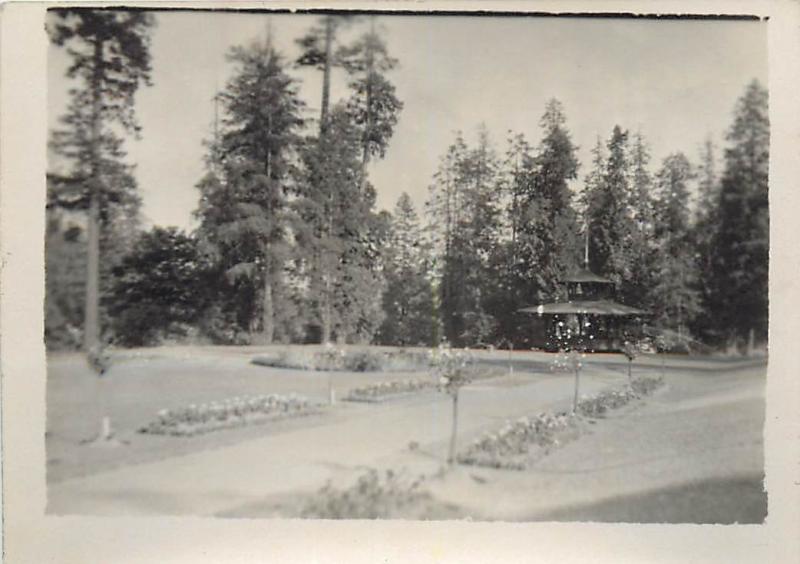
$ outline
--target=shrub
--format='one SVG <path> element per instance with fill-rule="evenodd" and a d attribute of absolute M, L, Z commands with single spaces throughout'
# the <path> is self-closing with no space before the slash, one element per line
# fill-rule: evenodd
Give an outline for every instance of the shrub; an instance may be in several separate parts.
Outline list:
<path fill-rule="evenodd" d="M 380 352 L 368 351 L 356 351 L 346 353 L 344 357 L 344 369 L 349 371 L 360 372 L 374 372 L 383 370 L 383 356 Z"/>
<path fill-rule="evenodd" d="M 371 468 L 366 474 L 362 475 L 352 487 L 342 490 L 333 489 L 329 483 L 304 505 L 300 516 L 307 518 L 336 519 L 374 519 L 394 517 L 414 506 L 432 499 L 429 493 L 419 491 L 422 478 L 411 481 L 388 469 L 383 475 Z"/>
<path fill-rule="evenodd" d="M 428 354 L 419 352 L 397 351 L 383 352 L 376 350 L 348 350 L 327 346 L 321 350 L 305 349 L 290 349 L 276 353 L 254 357 L 251 362 L 261 366 L 310 370 L 329 371 L 378 372 L 427 369 L 429 365 Z"/>

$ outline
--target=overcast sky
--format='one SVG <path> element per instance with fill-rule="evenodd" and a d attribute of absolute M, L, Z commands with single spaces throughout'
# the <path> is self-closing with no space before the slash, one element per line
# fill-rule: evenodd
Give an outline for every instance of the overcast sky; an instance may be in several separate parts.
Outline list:
<path fill-rule="evenodd" d="M 428 16 L 382 16 L 377 19 L 386 36 L 390 53 L 401 63 L 390 75 L 405 106 L 385 159 L 371 164 L 370 177 L 378 192 L 378 207 L 391 209 L 400 193 L 406 190 L 421 208 L 439 159 L 460 129 L 472 142 L 478 124 L 485 123 L 499 152 L 503 151 L 508 129 L 523 133 L 533 145 L 540 140 L 538 123 L 547 100 L 554 97 L 563 102 L 568 127 L 579 150 L 581 182 L 590 165 L 590 153 L 598 135 L 607 140 L 615 123 L 632 131 L 641 131 L 653 150 L 653 170 L 670 152 L 683 151 L 694 161 L 704 139 L 710 135 L 722 150 L 736 100 L 753 78 L 767 82 L 766 23 L 725 21 L 672 21 L 568 18 Z M 141 140 L 128 142 L 130 161 L 135 163 L 146 225 L 174 225 L 190 229 L 199 194 L 194 187 L 203 174 L 203 140 L 209 137 L 213 122 L 213 96 L 231 74 L 225 55 L 230 47 L 264 37 L 268 18 L 265 14 L 157 12 L 152 44 L 153 85 L 137 93 L 136 110 L 143 129 Z M 293 41 L 315 22 L 316 16 L 272 15 L 271 26 L 275 47 L 292 61 L 298 53 Z M 62 50 L 51 46 L 49 70 L 49 123 L 52 128 L 65 107 L 69 83 L 62 77 L 68 61 Z M 301 82 L 301 95 L 307 104 L 309 117 L 318 117 L 321 83 L 320 72 L 290 70 Z M 346 96 L 345 77 L 338 70 L 333 77 L 333 101 Z M 344 41 L 369 28 L 366 22 L 354 24 L 342 37 Z"/>

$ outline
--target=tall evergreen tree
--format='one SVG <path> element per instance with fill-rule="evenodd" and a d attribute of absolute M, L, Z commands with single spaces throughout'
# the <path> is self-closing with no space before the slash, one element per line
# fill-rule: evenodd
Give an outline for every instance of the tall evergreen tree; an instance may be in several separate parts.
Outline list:
<path fill-rule="evenodd" d="M 366 182 L 366 169 L 371 157 L 382 158 L 385 154 L 388 144 L 398 120 L 398 115 L 402 108 L 402 102 L 396 97 L 394 85 L 384 76 L 397 65 L 397 60 L 389 56 L 385 41 L 376 31 L 374 15 L 370 19 L 370 30 L 349 46 L 341 48 L 337 54 L 337 59 L 351 77 L 349 84 L 352 94 L 347 103 L 348 110 L 355 124 L 361 129 L 362 147 L 362 182 Z"/>
<path fill-rule="evenodd" d="M 748 86 L 736 106 L 734 120 L 727 136 L 729 146 L 725 152 L 725 166 L 720 186 L 718 228 L 713 240 L 713 291 L 709 306 L 714 315 L 719 336 L 729 342 L 747 340 L 752 336 L 760 340 L 766 340 L 768 327 L 768 280 L 769 234 L 768 184 L 769 142 L 768 93 L 755 79 Z"/>
<path fill-rule="evenodd" d="M 568 183 L 576 178 L 579 164 L 575 154 L 576 149 L 565 126 L 566 120 L 561 103 L 554 99 L 548 102 L 540 124 L 543 131 L 543 138 L 533 159 L 528 162 L 527 178 L 518 185 L 517 207 L 521 217 L 514 222 L 519 225 L 515 252 L 518 268 L 518 279 L 524 289 L 522 293 L 528 304 L 557 298 L 561 294 L 560 279 L 578 263 L 579 242 L 577 218 L 572 201 L 572 193 Z"/>
<path fill-rule="evenodd" d="M 289 221 L 286 198 L 292 189 L 290 171 L 292 154 L 299 140 L 298 132 L 302 122 L 300 115 L 302 104 L 298 96 L 295 81 L 285 73 L 283 59 L 275 52 L 268 38 L 262 43 L 254 43 L 249 48 L 235 47 L 228 57 L 236 66 L 236 72 L 220 96 L 225 117 L 217 151 L 223 175 L 222 179 L 208 178 L 203 185 L 204 192 L 199 213 L 201 220 L 200 232 L 216 251 L 230 280 L 244 279 L 253 285 L 253 295 L 259 297 L 260 324 L 253 316 L 250 329 L 260 325 L 263 343 L 272 343 L 276 329 L 275 306 L 282 284 L 282 275 L 287 259 L 287 232 Z"/>
<path fill-rule="evenodd" d="M 333 15 L 326 15 L 320 18 L 318 24 L 309 29 L 303 36 L 296 41 L 301 50 L 301 54 L 296 61 L 297 66 L 311 67 L 321 71 L 323 75 L 320 114 L 320 134 L 325 130 L 330 109 L 330 88 L 332 68 L 341 64 L 336 56 L 336 40 L 338 31 L 351 20 L 353 16 Z"/>
<path fill-rule="evenodd" d="M 657 193 L 654 234 L 657 250 L 655 265 L 656 276 L 651 292 L 651 305 L 655 322 L 660 326 L 685 333 L 688 325 L 692 323 L 700 308 L 699 295 L 696 289 L 697 271 L 690 233 L 689 185 L 694 176 L 690 163 L 683 153 L 674 153 L 666 158 L 657 176 Z"/>
<path fill-rule="evenodd" d="M 386 316 L 378 333 L 380 343 L 388 345 L 415 346 L 435 346 L 436 326 L 432 281 L 427 275 L 428 257 L 428 250 L 422 234 L 417 213 L 408 194 L 403 193 L 397 201 L 390 223 L 390 231 L 384 253 L 384 270 L 386 285 L 383 296 L 383 306 Z"/>
<path fill-rule="evenodd" d="M 651 290 L 656 281 L 656 249 L 653 243 L 656 219 L 653 192 L 653 180 L 648 168 L 650 157 L 649 149 L 642 134 L 638 132 L 634 137 L 631 153 L 631 172 L 630 205 L 633 222 L 633 229 L 630 242 L 632 258 L 630 279 L 623 298 L 632 305 L 646 308 L 650 307 Z"/>
<path fill-rule="evenodd" d="M 713 262 L 714 258 L 713 243 L 715 234 L 719 221 L 719 180 L 716 169 L 715 149 L 710 137 L 704 143 L 701 150 L 697 177 L 698 181 L 697 187 L 698 199 L 692 230 L 692 241 L 695 251 L 695 258 L 698 270 L 697 288 L 702 306 L 691 327 L 693 333 L 705 340 L 714 340 L 714 314 L 709 308 L 713 301 Z"/>
<path fill-rule="evenodd" d="M 71 91 L 71 102 L 63 121 L 64 129 L 53 136 L 54 149 L 73 164 L 72 179 L 76 180 L 88 213 L 87 272 L 84 324 L 84 348 L 90 352 L 99 342 L 101 326 L 100 313 L 100 263 L 104 224 L 109 225 L 120 210 L 115 204 L 136 208 L 138 200 L 134 194 L 135 186 L 130 170 L 124 163 L 123 141 L 118 132 L 138 133 L 139 129 L 134 112 L 134 96 L 141 84 L 150 84 L 149 34 L 154 22 L 153 17 L 145 12 L 80 9 L 58 9 L 51 11 L 52 18 L 47 25 L 52 43 L 67 48 L 72 61 L 66 77 L 78 80 L 78 86 Z"/>
<path fill-rule="evenodd" d="M 458 346 L 487 342 L 495 330 L 495 321 L 486 308 L 488 297 L 496 291 L 497 279 L 492 269 L 492 258 L 501 228 L 499 202 L 495 196 L 497 187 L 499 162 L 491 145 L 486 131 L 484 127 L 479 132 L 477 145 L 472 150 L 467 146 L 460 133 L 442 160 L 431 187 L 428 210 L 433 229 L 434 243 L 439 255 L 438 268 L 441 312 L 444 334 L 449 342 Z"/>
<path fill-rule="evenodd" d="M 634 259 L 632 255 L 632 240 L 635 228 L 630 207 L 630 168 L 628 142 L 628 133 L 616 125 L 606 147 L 605 169 L 601 178 L 594 178 L 586 193 L 586 222 L 588 226 L 590 267 L 593 271 L 610 279 L 620 286 L 624 295 L 627 286 L 634 276 L 632 266 Z"/>
<path fill-rule="evenodd" d="M 361 191 L 360 132 L 353 124 L 344 106 L 338 105 L 331 110 L 325 135 L 308 140 L 303 155 L 303 171 L 300 197 L 294 204 L 301 221 L 296 236 L 302 255 L 299 259 L 310 280 L 309 292 L 315 313 L 313 322 L 321 328 L 320 340 L 328 343 L 335 334 L 338 341 L 349 339 L 368 339 L 380 323 L 380 282 L 378 243 L 379 226 L 374 212 L 375 192 L 369 184 Z"/>

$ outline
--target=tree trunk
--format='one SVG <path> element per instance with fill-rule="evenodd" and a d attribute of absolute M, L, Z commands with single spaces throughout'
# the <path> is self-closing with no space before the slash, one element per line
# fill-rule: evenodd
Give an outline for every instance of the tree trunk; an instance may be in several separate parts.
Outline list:
<path fill-rule="evenodd" d="M 325 58 L 323 70 L 322 103 L 321 101 L 320 131 L 322 134 L 326 128 L 328 115 L 330 93 L 330 83 L 332 48 L 334 29 L 333 16 L 327 16 L 325 19 Z"/>
<path fill-rule="evenodd" d="M 579 392 L 579 382 L 580 368 L 576 366 L 575 371 L 575 382 L 573 403 L 573 407 L 572 412 L 577 413 L 578 406 Z"/>
<path fill-rule="evenodd" d="M 273 343 L 274 335 L 274 315 L 273 292 L 271 269 L 271 261 L 268 254 L 266 260 L 267 264 L 265 268 L 264 278 L 262 324 L 263 322 L 263 340 L 265 345 L 269 345 Z M 267 251 L 269 254 L 269 247 Z"/>
<path fill-rule="evenodd" d="M 373 37 L 367 43 L 367 68 L 365 101 L 366 115 L 366 120 L 363 141 L 360 186 L 360 191 L 363 195 L 366 184 L 366 173 L 370 155 L 369 150 L 370 139 L 372 128 L 372 101 L 373 97 L 372 92 L 374 72 L 374 55 L 371 41 L 373 40 L 375 32 L 374 25 L 374 16 L 371 20 L 371 33 Z"/>
<path fill-rule="evenodd" d="M 321 297 L 320 302 L 321 344 L 326 344 L 331 341 L 332 327 L 330 295 L 330 280 L 327 275 L 323 275 L 324 283 L 323 295 Z"/>
<path fill-rule="evenodd" d="M 458 422 L 458 390 L 456 390 L 453 395 L 452 412 L 452 425 L 447 462 L 451 465 L 456 462 L 457 430 Z"/>
<path fill-rule="evenodd" d="M 99 216 L 101 183 L 100 172 L 100 146 L 101 94 L 100 90 L 102 54 L 102 44 L 99 40 L 95 40 L 94 45 L 92 89 L 91 158 L 91 173 L 89 189 L 89 208 L 87 222 L 88 239 L 87 244 L 87 272 L 84 329 L 84 347 L 87 352 L 97 347 L 100 339 L 99 306 L 100 283 L 99 274 L 100 248 L 100 220 Z"/>
<path fill-rule="evenodd" d="M 91 189 L 88 220 L 87 269 L 85 313 L 84 330 L 84 349 L 88 352 L 96 348 L 99 344 L 100 331 L 99 324 L 99 256 L 100 252 L 99 245 L 99 199 L 95 189 Z"/>

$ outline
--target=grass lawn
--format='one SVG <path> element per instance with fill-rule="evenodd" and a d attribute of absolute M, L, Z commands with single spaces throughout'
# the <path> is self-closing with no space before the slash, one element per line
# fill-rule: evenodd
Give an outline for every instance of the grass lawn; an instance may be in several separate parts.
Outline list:
<path fill-rule="evenodd" d="M 449 433 L 450 403 L 445 395 L 430 391 L 379 404 L 340 402 L 318 414 L 183 438 L 136 433 L 160 411 L 245 395 L 297 393 L 324 404 L 330 381 L 340 399 L 353 388 L 384 381 L 431 378 L 426 372 L 322 372 L 272 368 L 249 364 L 254 355 L 271 352 L 263 347 L 177 347 L 118 352 L 108 379 L 98 381 L 79 354 L 54 354 L 48 358 L 47 434 L 48 480 L 60 511 L 124 514 L 128 512 L 218 515 L 232 517 L 296 517 L 329 478 L 344 489 L 368 468 L 426 474 L 418 502 L 397 508 L 390 517 L 504 520 L 580 520 L 654 522 L 761 522 L 766 511 L 766 497 L 759 487 L 763 472 L 764 368 L 714 359 L 668 358 L 664 390 L 585 426 L 584 436 L 559 447 L 523 472 L 462 466 L 440 474 Z M 462 391 L 459 445 L 483 432 L 501 427 L 506 419 L 569 408 L 572 394 L 572 376 L 550 372 L 551 354 L 516 352 L 510 355 L 513 371 L 497 378 L 475 382 Z M 582 393 L 588 394 L 627 383 L 627 362 L 619 355 L 591 355 L 581 377 Z M 83 442 L 97 434 L 102 413 L 109 412 L 118 437 L 128 444 L 115 448 L 92 447 Z M 508 371 L 509 355 L 502 351 L 481 351 L 481 362 Z M 643 357 L 633 367 L 637 373 L 661 373 L 661 359 Z"/>

